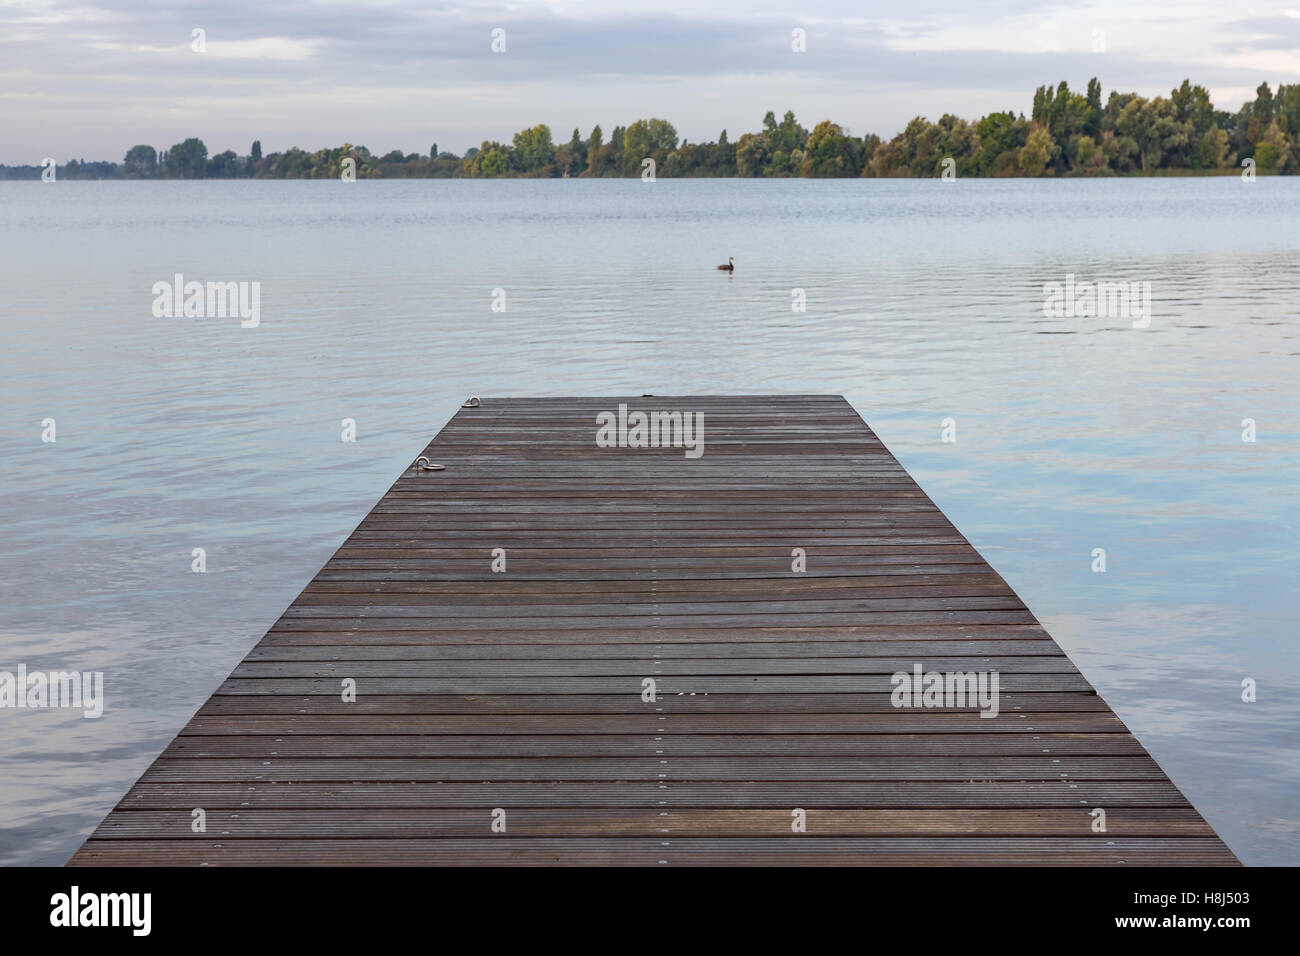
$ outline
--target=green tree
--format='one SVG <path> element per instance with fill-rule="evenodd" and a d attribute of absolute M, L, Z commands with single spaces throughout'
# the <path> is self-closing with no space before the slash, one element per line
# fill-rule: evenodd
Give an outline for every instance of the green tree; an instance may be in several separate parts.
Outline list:
<path fill-rule="evenodd" d="M 241 171 L 241 165 L 238 155 L 232 150 L 227 150 L 212 157 L 208 162 L 206 176 L 210 178 L 235 178 Z"/>
<path fill-rule="evenodd" d="M 1274 112 L 1280 129 L 1290 136 L 1300 135 L 1300 84 L 1280 85 L 1274 100 Z"/>
<path fill-rule="evenodd" d="M 479 160 L 479 167 L 483 176 L 488 177 L 495 177 L 504 176 L 509 170 L 509 161 L 507 155 L 500 149 L 489 149 L 480 153 Z"/>
<path fill-rule="evenodd" d="M 1116 130 L 1122 135 L 1132 140 L 1137 146 L 1139 157 L 1139 169 L 1147 171 L 1147 153 L 1155 146 L 1151 128 L 1153 119 L 1150 101 L 1142 97 L 1134 97 L 1124 106 L 1116 120 Z"/>
<path fill-rule="evenodd" d="M 206 146 L 200 138 L 190 138 L 168 149 L 165 164 L 166 175 L 175 178 L 202 178 L 206 172 L 208 154 Z"/>
<path fill-rule="evenodd" d="M 972 160 L 972 172 L 976 175 L 994 175 L 996 169 L 1003 175 L 1016 167 L 1016 150 L 1024 145 L 1028 132 L 1028 123 L 1009 112 L 988 114 L 976 124 L 976 132 L 979 148 Z"/>
<path fill-rule="evenodd" d="M 1170 100 L 1174 107 L 1176 116 L 1180 122 L 1190 123 L 1193 136 L 1198 138 L 1204 135 L 1215 123 L 1214 112 L 1208 91 L 1200 85 L 1191 85 L 1189 80 L 1184 79 L 1180 86 L 1171 91 Z"/>
<path fill-rule="evenodd" d="M 472 154 L 468 151 L 462 163 L 462 175 L 477 178 L 495 178 L 509 175 L 512 171 L 511 148 L 495 141 L 484 141 Z"/>
<path fill-rule="evenodd" d="M 571 139 L 568 144 L 568 161 L 563 169 L 571 176 L 578 176 L 587 167 L 587 146 L 580 136 L 579 128 L 575 127 Z"/>
<path fill-rule="evenodd" d="M 1126 104 L 1116 120 L 1116 131 L 1136 142 L 1139 158 L 1139 167 L 1142 171 L 1177 164 L 1190 148 L 1192 126 L 1190 122 L 1179 121 L 1176 108 L 1171 101 L 1161 97 L 1151 100 L 1136 96 Z M 1168 153 L 1170 162 L 1165 162 Z"/>
<path fill-rule="evenodd" d="M 1226 164 L 1229 147 L 1228 132 L 1216 126 L 1205 131 L 1198 140 L 1193 150 L 1190 163 L 1192 168 L 1200 170 L 1213 170 L 1223 168 Z"/>
<path fill-rule="evenodd" d="M 828 120 L 818 123 L 807 140 L 806 147 L 803 151 L 802 174 L 811 177 L 841 177 L 858 175 L 859 170 L 854 161 L 854 150 L 850 139 L 839 126 Z"/>
<path fill-rule="evenodd" d="M 809 134 L 797 121 L 793 112 L 788 109 L 778 125 L 771 110 L 764 117 L 764 133 L 766 144 L 767 161 L 762 171 L 762 175 L 773 176 L 798 175 L 805 156 L 805 149 Z"/>
<path fill-rule="evenodd" d="M 1023 147 L 1018 151 L 1017 158 L 1018 169 L 1027 176 L 1039 176 L 1043 174 L 1048 163 L 1052 161 L 1058 149 L 1046 127 L 1038 126 L 1030 132 Z"/>
<path fill-rule="evenodd" d="M 761 134 L 745 133 L 740 138 L 735 147 L 735 160 L 737 175 L 744 178 L 756 177 L 761 175 L 769 156 L 766 137 Z"/>
<path fill-rule="evenodd" d="M 881 138 L 875 134 L 866 134 L 861 141 L 861 153 L 859 165 L 861 169 L 861 175 L 866 176 L 871 175 L 870 165 L 874 157 L 875 151 L 881 146 Z"/>
<path fill-rule="evenodd" d="M 520 170 L 526 173 L 540 175 L 549 175 L 553 173 L 553 165 L 555 150 L 552 140 L 551 130 L 544 124 L 541 124 L 515 134 L 513 141 L 513 151 L 515 162 Z"/>
<path fill-rule="evenodd" d="M 1040 87 L 1035 93 L 1032 121 L 1046 128 L 1054 143 L 1066 143 L 1076 135 L 1092 135 L 1094 130 L 1100 131 L 1100 85 L 1095 79 L 1089 83 L 1087 96 L 1071 92 L 1066 81 L 1061 81 L 1054 90 L 1049 86 Z M 1057 172 L 1064 171 L 1066 157 L 1058 150 L 1051 161 L 1057 168 Z"/>
<path fill-rule="evenodd" d="M 151 178 L 157 175 L 157 154 L 155 149 L 148 145 L 135 145 L 126 154 L 123 161 L 123 174 L 128 178 Z"/>
<path fill-rule="evenodd" d="M 661 119 L 636 120 L 627 127 L 623 134 L 623 170 L 625 174 L 635 175 L 641 170 L 643 160 L 648 157 L 654 159 L 657 167 L 664 165 L 668 154 L 676 149 L 678 138 L 676 130 L 671 123 Z"/>
<path fill-rule="evenodd" d="M 603 148 L 601 165 L 605 174 L 617 176 L 623 174 L 624 137 L 626 132 L 626 127 L 615 126 L 611 132 L 609 143 Z"/>
<path fill-rule="evenodd" d="M 1101 96 L 1102 88 L 1098 79 L 1094 77 L 1090 79 L 1087 85 L 1086 101 L 1087 107 L 1087 119 L 1084 130 L 1085 134 L 1095 140 L 1101 134 L 1101 124 L 1103 109 Z"/>
<path fill-rule="evenodd" d="M 1257 96 L 1252 109 L 1252 119 L 1258 119 L 1266 124 L 1274 119 L 1274 97 L 1267 82 L 1263 82 L 1257 89 Z"/>
<path fill-rule="evenodd" d="M 948 141 L 953 131 L 936 126 L 923 117 L 912 118 L 902 132 L 876 150 L 872 158 L 872 174 L 879 177 L 906 176 L 935 176 L 941 171 L 943 160 L 949 156 Z M 944 121 L 954 121 L 953 117 L 945 116 Z"/>
<path fill-rule="evenodd" d="M 944 114 L 934 126 L 934 150 L 933 163 L 929 171 L 930 176 L 941 174 L 944 160 L 951 158 L 963 174 L 971 170 L 973 158 L 979 148 L 979 140 L 977 127 L 952 114 Z M 927 172 L 923 169 L 918 171 L 924 176 Z"/>
<path fill-rule="evenodd" d="M 587 144 L 587 151 L 588 167 L 592 176 L 600 176 L 604 170 L 600 168 L 601 152 L 603 145 L 603 134 L 600 126 L 595 124 Z"/>
<path fill-rule="evenodd" d="M 1072 173 L 1082 175 L 1097 175 L 1108 169 L 1106 156 L 1092 137 L 1085 135 L 1078 135 L 1071 137 L 1066 149 Z"/>
<path fill-rule="evenodd" d="M 1256 146 L 1255 157 L 1259 170 L 1266 172 L 1289 172 L 1294 164 L 1292 154 L 1292 144 L 1289 139 L 1281 130 L 1278 123 L 1275 119 L 1267 127 Z"/>

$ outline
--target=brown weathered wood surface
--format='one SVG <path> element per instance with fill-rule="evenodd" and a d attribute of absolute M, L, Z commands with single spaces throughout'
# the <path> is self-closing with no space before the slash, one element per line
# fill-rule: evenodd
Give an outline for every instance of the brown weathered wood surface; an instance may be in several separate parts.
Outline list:
<path fill-rule="evenodd" d="M 999 576 L 936 507 L 843 398 L 830 396 L 490 399 L 460 410 L 423 452 L 446 471 L 408 469 L 74 856 L 73 865 L 621 864 L 1068 865 L 1236 864 L 1236 859 Z M 680 448 L 597 448 L 596 415 L 623 402 L 633 409 L 703 412 L 705 454 L 689 460 Z M 1001 714 L 985 719 L 973 708 L 898 709 L 890 704 L 891 675 L 919 664 L 927 671 L 998 671 Z M 792 571 L 792 548 L 806 550 L 807 571 Z M 505 573 L 490 570 L 494 548 L 506 549 Z M 192 832 L 193 809 L 205 809 L 207 832 Z M 1106 833 L 1093 832 L 1093 809 L 1106 810 Z M 642 700 L 643 679 L 656 680 L 658 700 Z M 791 831 L 794 809 L 806 811 L 806 832 Z M 492 831 L 495 809 L 505 810 L 505 833 Z M 343 681 L 356 681 L 356 701 L 343 701 Z"/>

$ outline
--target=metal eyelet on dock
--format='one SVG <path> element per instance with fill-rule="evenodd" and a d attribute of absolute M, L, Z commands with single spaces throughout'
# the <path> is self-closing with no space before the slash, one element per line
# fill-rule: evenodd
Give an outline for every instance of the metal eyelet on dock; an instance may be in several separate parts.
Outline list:
<path fill-rule="evenodd" d="M 444 470 L 446 466 L 441 464 L 433 463 L 425 456 L 420 456 L 415 463 L 415 467 L 419 470 L 437 471 Z"/>
<path fill-rule="evenodd" d="M 476 396 L 471 396 L 467 401 L 463 403 L 461 407 L 466 408 L 476 408 L 481 406 L 481 400 Z"/>

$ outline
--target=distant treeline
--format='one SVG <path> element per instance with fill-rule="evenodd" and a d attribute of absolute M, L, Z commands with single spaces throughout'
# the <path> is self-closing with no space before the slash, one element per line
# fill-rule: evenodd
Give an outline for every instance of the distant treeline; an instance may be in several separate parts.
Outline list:
<path fill-rule="evenodd" d="M 148 145 L 132 146 L 121 163 L 75 160 L 57 168 L 58 177 L 67 179 L 336 178 L 351 167 L 358 178 L 631 177 L 641 175 L 647 158 L 653 159 L 656 177 L 935 177 L 949 167 L 959 176 L 1093 176 L 1236 170 L 1249 158 L 1260 172 L 1288 174 L 1300 172 L 1300 85 L 1281 85 L 1275 95 L 1266 83 L 1235 114 L 1215 109 L 1205 88 L 1186 80 L 1167 97 L 1146 98 L 1113 90 L 1103 104 L 1101 84 L 1092 78 L 1084 92 L 1071 91 L 1066 82 L 1036 89 L 1030 116 L 994 112 L 973 123 L 945 113 L 936 124 L 918 116 L 890 141 L 871 134 L 857 138 L 829 119 L 807 131 L 788 110 L 780 121 L 768 111 L 761 131 L 743 134 L 733 143 L 724 129 L 715 143 L 687 143 L 665 119 L 645 119 L 611 129 L 608 140 L 598 124 L 585 139 L 575 127 L 570 141 L 556 145 L 546 124 L 519 131 L 508 144 L 488 140 L 460 157 L 432 146 L 428 155 L 395 150 L 381 157 L 351 143 L 310 153 L 297 148 L 264 155 L 257 140 L 246 157 L 229 150 L 210 157 L 203 141 L 194 137 L 161 152 Z M 0 167 L 0 178 L 38 179 L 41 166 Z"/>

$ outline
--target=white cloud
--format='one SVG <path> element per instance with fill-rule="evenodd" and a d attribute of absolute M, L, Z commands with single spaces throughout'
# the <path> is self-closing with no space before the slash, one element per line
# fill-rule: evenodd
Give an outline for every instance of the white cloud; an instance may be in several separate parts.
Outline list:
<path fill-rule="evenodd" d="M 321 41 L 314 39 L 295 39 L 288 37 L 262 37 L 251 39 L 225 41 L 208 37 L 206 56 L 229 59 L 302 60 L 317 54 Z"/>

